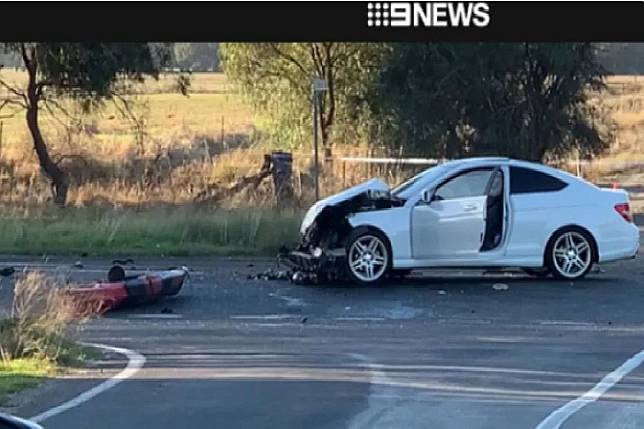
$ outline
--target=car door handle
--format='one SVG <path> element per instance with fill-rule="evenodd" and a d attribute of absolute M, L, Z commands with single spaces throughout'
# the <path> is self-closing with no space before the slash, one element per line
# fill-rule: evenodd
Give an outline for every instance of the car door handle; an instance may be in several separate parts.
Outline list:
<path fill-rule="evenodd" d="M 467 204 L 463 206 L 463 210 L 467 212 L 476 211 L 478 208 L 478 206 L 474 204 Z"/>

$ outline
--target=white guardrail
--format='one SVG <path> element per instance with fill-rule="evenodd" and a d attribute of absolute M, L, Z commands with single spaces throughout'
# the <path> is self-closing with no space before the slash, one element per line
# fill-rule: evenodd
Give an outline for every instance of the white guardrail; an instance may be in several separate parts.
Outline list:
<path fill-rule="evenodd" d="M 350 157 L 335 156 L 325 158 L 326 161 L 337 161 L 351 163 L 384 164 L 398 164 L 421 165 L 434 165 L 453 160 L 451 159 L 419 158 L 397 158 L 375 157 Z M 598 159 L 594 160 L 569 160 L 561 162 L 559 165 L 564 164 L 586 166 L 613 167 L 623 168 L 628 167 L 637 167 L 644 168 L 644 159 L 640 160 L 627 160 Z"/>

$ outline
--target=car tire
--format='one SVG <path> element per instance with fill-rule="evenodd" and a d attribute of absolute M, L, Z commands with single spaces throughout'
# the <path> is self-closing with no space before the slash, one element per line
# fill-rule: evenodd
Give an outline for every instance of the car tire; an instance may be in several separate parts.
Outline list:
<path fill-rule="evenodd" d="M 595 245 L 592 236 L 586 231 L 577 227 L 566 227 L 556 232 L 549 241 L 545 253 L 545 262 L 548 269 L 555 279 L 572 281 L 581 279 L 591 270 L 595 260 Z"/>
<path fill-rule="evenodd" d="M 352 232 L 346 242 L 345 270 L 350 280 L 354 283 L 360 285 L 373 285 L 381 283 L 386 277 L 391 270 L 392 262 L 392 253 L 389 241 L 383 233 L 377 230 L 371 229 L 357 229 Z"/>
<path fill-rule="evenodd" d="M 548 268 L 544 267 L 539 268 L 535 268 L 529 267 L 531 268 L 522 268 L 522 271 L 531 276 L 538 278 L 545 278 L 550 275 L 550 272 Z"/>

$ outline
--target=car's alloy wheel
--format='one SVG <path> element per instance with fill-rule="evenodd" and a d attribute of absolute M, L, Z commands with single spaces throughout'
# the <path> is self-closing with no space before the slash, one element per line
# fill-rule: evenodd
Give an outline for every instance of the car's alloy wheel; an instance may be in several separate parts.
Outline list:
<path fill-rule="evenodd" d="M 576 230 L 564 230 L 558 234 L 554 240 L 550 250 L 551 254 L 549 264 L 549 268 L 556 277 L 564 279 L 577 279 L 582 277 L 591 269 L 593 261 L 593 251 L 589 237 L 583 232 Z"/>
<path fill-rule="evenodd" d="M 377 282 L 382 279 L 389 267 L 390 263 L 388 247 L 384 239 L 375 233 L 368 232 L 354 238 L 349 244 L 347 252 L 347 266 L 351 278 L 359 283 L 368 284 Z"/>

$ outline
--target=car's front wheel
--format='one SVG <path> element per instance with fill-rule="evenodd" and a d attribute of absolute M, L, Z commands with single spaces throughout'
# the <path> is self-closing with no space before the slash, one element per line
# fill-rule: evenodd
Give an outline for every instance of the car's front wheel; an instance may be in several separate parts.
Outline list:
<path fill-rule="evenodd" d="M 392 259 L 390 247 L 387 239 L 381 232 L 374 230 L 358 230 L 353 232 L 347 241 L 346 248 L 346 256 L 345 261 L 347 274 L 354 283 L 365 285 L 377 284 L 384 279 L 392 264 Z"/>
<path fill-rule="evenodd" d="M 552 238 L 549 243 L 546 250 L 546 263 L 549 270 L 556 279 L 573 280 L 580 279 L 586 275 L 592 267 L 593 263 L 593 244 L 592 239 L 587 232 L 579 228 L 569 227 L 558 232 Z"/>

